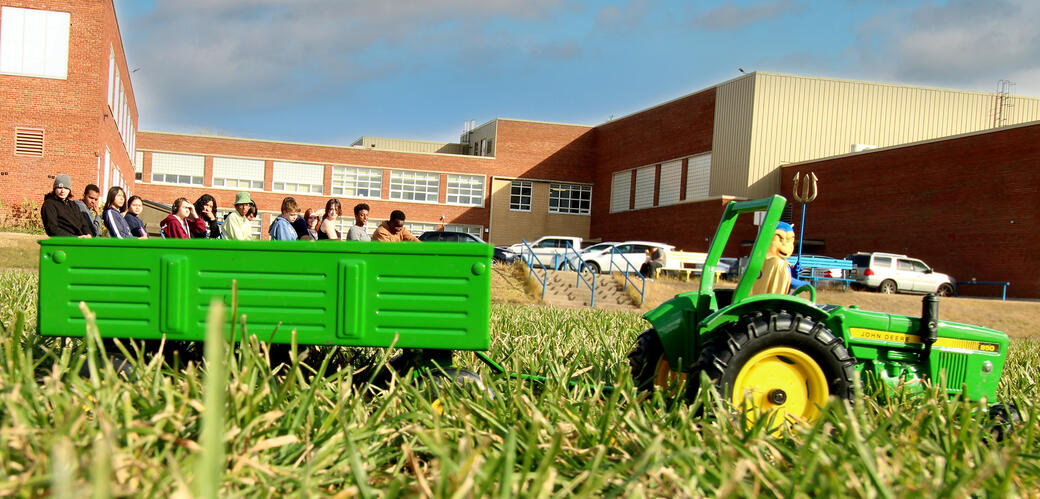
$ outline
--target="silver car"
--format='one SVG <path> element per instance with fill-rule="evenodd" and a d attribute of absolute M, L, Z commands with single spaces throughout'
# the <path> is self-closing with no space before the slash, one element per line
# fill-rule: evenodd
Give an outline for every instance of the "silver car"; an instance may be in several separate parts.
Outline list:
<path fill-rule="evenodd" d="M 946 274 L 935 272 L 923 261 L 899 254 L 875 252 L 871 253 L 859 253 L 845 257 L 853 261 L 853 268 L 850 272 L 850 276 L 858 285 L 871 289 L 876 289 L 882 293 L 935 293 L 940 296 L 952 296 L 955 291 L 954 281 Z"/>

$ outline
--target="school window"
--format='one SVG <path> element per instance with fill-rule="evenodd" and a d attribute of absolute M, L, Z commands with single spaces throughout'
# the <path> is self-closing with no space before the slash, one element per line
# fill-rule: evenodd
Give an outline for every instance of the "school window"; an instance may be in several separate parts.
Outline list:
<path fill-rule="evenodd" d="M 666 162 L 661 165 L 660 173 L 659 192 L 658 197 L 659 199 L 658 206 L 664 206 L 673 205 L 679 202 L 679 197 L 681 184 L 682 164 L 681 160 Z"/>
<path fill-rule="evenodd" d="M 390 177 L 390 199 L 397 200 L 430 203 L 438 202 L 440 174 L 438 173 L 392 170 Z"/>
<path fill-rule="evenodd" d="M 592 187 L 588 185 L 572 184 L 560 184 L 554 183 L 550 185 L 549 204 L 549 213 L 589 215 L 591 211 L 591 193 Z"/>
<path fill-rule="evenodd" d="M 520 211 L 531 212 L 532 188 L 532 182 L 516 180 L 511 183 L 510 206 L 510 211 Z"/>
<path fill-rule="evenodd" d="M 134 166 L 135 176 L 135 180 L 139 181 L 142 180 L 143 172 L 143 162 L 144 152 L 136 152 Z"/>
<path fill-rule="evenodd" d="M 686 198 L 687 201 L 704 199 L 708 198 L 710 185 L 711 153 L 701 155 L 689 158 L 688 162 Z"/>
<path fill-rule="evenodd" d="M 238 189 L 259 190 L 264 189 L 264 161 L 248 159 L 213 157 L 213 186 Z"/>
<path fill-rule="evenodd" d="M 627 211 L 630 206 L 631 184 L 631 170 L 627 170 L 613 174 L 611 190 L 611 195 L 610 212 L 614 212 Z"/>
<path fill-rule="evenodd" d="M 152 182 L 174 184 L 197 185 L 203 185 L 204 167 L 204 156 L 194 155 L 163 153 L 152 153 Z"/>
<path fill-rule="evenodd" d="M 456 204 L 470 206 L 482 206 L 484 202 L 484 176 L 478 175 L 460 175 L 448 174 L 447 179 L 446 202 L 449 204 Z"/>
<path fill-rule="evenodd" d="M 0 73 L 47 78 L 66 79 L 68 71 L 70 13 L 64 12 L 6 7 L 0 8 Z"/>
<path fill-rule="evenodd" d="M 275 161 L 273 165 L 273 180 L 272 191 L 308 194 L 322 194 L 323 189 L 324 169 L 323 165 L 302 163 L 284 162 Z"/>
<path fill-rule="evenodd" d="M 331 190 L 332 194 L 355 198 L 379 199 L 381 196 L 383 169 L 333 166 L 332 171 L 332 183 Z"/>
<path fill-rule="evenodd" d="M 654 187 L 656 176 L 656 166 L 650 166 L 648 167 L 640 168 L 636 170 L 635 187 L 635 192 L 633 209 L 640 209 L 652 207 L 654 198 Z"/>

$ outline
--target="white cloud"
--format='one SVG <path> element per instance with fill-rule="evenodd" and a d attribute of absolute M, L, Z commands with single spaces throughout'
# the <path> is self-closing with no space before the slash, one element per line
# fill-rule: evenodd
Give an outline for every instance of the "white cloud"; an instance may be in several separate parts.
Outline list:
<path fill-rule="evenodd" d="M 733 2 L 728 2 L 700 13 L 695 16 L 692 22 L 693 27 L 709 30 L 724 30 L 744 28 L 760 21 L 772 19 L 796 12 L 801 9 L 791 0 L 778 0 L 774 1 L 761 2 L 747 6 L 739 5 Z"/>
<path fill-rule="evenodd" d="M 142 68 L 133 78 L 143 115 L 165 126 L 187 120 L 185 109 L 216 98 L 231 109 L 259 109 L 276 104 L 285 105 L 326 94 L 349 95 L 351 85 L 423 66 L 431 53 L 463 63 L 476 63 L 479 59 L 467 56 L 474 51 L 497 57 L 504 51 L 530 56 L 565 57 L 576 49 L 570 42 L 524 49 L 511 41 L 510 33 L 497 33 L 488 25 L 501 18 L 535 21 L 546 18 L 565 6 L 561 0 L 397 0 L 380 2 L 327 0 L 158 0 L 154 11 L 140 18 L 120 20 L 130 64 Z"/>
<path fill-rule="evenodd" d="M 885 73 L 892 79 L 947 87 L 954 86 L 976 90 L 995 91 L 998 79 L 1009 79 L 1016 82 L 1018 94 L 1040 96 L 1040 33 L 1035 29 L 1040 20 L 1040 3 L 1033 0 L 953 0 L 943 4 L 928 4 L 912 9 L 900 9 L 880 15 L 863 25 L 861 44 L 857 50 L 860 60 L 870 68 Z"/>

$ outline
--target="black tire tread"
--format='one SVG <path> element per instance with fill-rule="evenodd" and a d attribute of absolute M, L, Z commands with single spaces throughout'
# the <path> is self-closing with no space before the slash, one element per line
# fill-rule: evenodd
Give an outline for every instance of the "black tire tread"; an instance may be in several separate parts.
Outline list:
<path fill-rule="evenodd" d="M 783 344 L 800 348 L 817 362 L 827 375 L 831 394 L 845 400 L 850 400 L 854 396 L 855 359 L 848 351 L 841 337 L 835 335 L 823 324 L 801 314 L 780 311 L 773 313 L 757 313 L 743 317 L 703 349 L 697 365 L 709 378 L 724 398 L 730 398 L 732 388 L 724 384 L 727 377 L 734 377 L 743 365 L 732 365 L 741 362 L 737 355 L 749 349 L 755 350 L 748 357 L 762 349 Z M 691 384 L 690 389 L 697 390 L 696 386 Z"/>

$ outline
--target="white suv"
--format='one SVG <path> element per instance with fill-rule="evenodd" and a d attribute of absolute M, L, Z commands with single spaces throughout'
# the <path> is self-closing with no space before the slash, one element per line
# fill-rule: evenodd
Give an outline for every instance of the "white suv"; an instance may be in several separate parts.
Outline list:
<path fill-rule="evenodd" d="M 850 277 L 860 285 L 886 293 L 908 292 L 917 293 L 935 293 L 940 296 L 952 296 L 955 290 L 954 282 L 948 275 L 935 272 L 922 261 L 899 254 L 873 252 L 850 255 L 845 258 L 853 261 L 853 268 L 850 272 Z"/>

